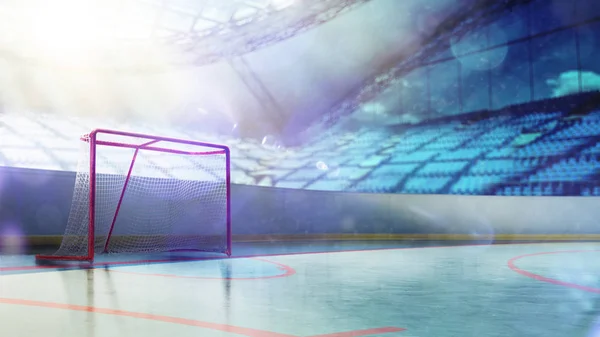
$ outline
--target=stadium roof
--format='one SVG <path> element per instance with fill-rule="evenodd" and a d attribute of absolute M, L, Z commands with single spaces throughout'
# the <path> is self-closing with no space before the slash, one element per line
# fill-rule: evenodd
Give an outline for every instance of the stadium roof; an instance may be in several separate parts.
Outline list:
<path fill-rule="evenodd" d="M 51 62 L 71 65 L 82 61 L 73 59 L 76 53 L 85 53 L 85 66 L 94 65 L 125 67 L 138 67 L 152 64 L 144 56 L 145 62 L 141 62 L 140 57 L 129 57 L 133 54 L 143 55 L 160 49 L 161 54 L 168 53 L 169 64 L 191 63 L 199 65 L 215 62 L 222 58 L 243 54 L 294 36 L 299 33 L 324 23 L 357 6 L 370 0 L 51 0 L 9 0 L 0 2 L 0 52 L 5 56 L 36 62 L 48 62 L 48 56 L 55 56 Z M 165 65 L 164 57 L 155 63 Z M 71 57 L 64 57 L 67 52 Z"/>
<path fill-rule="evenodd" d="M 246 135 L 291 134 L 323 115 L 335 110 L 345 110 L 376 96 L 392 80 L 379 81 L 380 76 L 426 45 L 433 30 L 454 13 L 463 11 L 464 7 L 456 6 L 456 0 L 131 0 L 5 0 L 0 2 L 0 81 L 0 96 L 7 110 L 41 110 L 86 115 L 108 114 L 149 118 L 177 115 L 203 115 L 205 119 L 223 117 L 237 130 L 248 130 Z"/>

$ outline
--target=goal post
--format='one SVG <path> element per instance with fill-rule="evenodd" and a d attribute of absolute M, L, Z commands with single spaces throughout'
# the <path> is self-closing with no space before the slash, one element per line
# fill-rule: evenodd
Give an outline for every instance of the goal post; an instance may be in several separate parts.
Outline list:
<path fill-rule="evenodd" d="M 96 253 L 147 253 L 188 250 L 221 253 L 231 256 L 230 152 L 227 146 L 166 137 L 102 129 L 98 129 L 81 137 L 81 153 L 79 157 L 72 202 L 66 228 L 59 249 L 52 255 L 37 255 L 35 260 L 93 261 Z"/>

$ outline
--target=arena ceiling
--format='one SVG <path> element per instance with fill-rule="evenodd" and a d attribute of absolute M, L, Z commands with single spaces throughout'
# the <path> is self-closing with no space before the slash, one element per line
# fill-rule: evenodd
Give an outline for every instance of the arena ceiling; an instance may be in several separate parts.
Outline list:
<path fill-rule="evenodd" d="M 425 38 L 446 18 L 461 10 L 453 0 L 114 0 L 2 0 L 0 5 L 0 99 L 6 110 L 36 110 L 96 116 L 102 114 L 162 119 L 178 114 L 225 118 L 230 127 L 245 128 L 253 136 L 261 137 L 269 133 L 290 133 L 329 111 L 345 98 L 355 96 L 356 90 L 371 79 L 394 66 L 399 60 L 421 48 Z"/>
<path fill-rule="evenodd" d="M 9 0 L 0 2 L 0 50 L 5 56 L 36 62 L 67 65 L 117 67 L 122 68 L 141 68 L 152 65 L 151 59 L 159 65 L 189 63 L 202 65 L 218 61 L 223 58 L 244 54 L 286 39 L 324 23 L 370 0 L 51 0 Z M 160 56 L 160 60 L 146 57 L 149 53 L 169 54 Z"/>

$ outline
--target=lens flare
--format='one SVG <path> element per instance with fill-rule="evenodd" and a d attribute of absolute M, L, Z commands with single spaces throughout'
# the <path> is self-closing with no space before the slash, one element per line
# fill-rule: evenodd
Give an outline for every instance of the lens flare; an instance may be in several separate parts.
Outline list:
<path fill-rule="evenodd" d="M 320 170 L 327 171 L 329 169 L 328 165 L 324 162 L 322 161 L 320 161 L 316 163 L 316 168 Z"/>
<path fill-rule="evenodd" d="M 0 253 L 7 254 L 23 254 L 25 251 L 25 242 L 23 233 L 19 226 L 10 223 L 8 224 L 0 225 Z"/>

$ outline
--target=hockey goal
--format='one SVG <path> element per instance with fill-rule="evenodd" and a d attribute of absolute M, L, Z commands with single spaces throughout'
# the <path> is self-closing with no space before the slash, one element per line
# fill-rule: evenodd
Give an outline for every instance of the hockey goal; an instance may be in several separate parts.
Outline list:
<path fill-rule="evenodd" d="M 225 146 L 165 137 L 99 129 L 81 137 L 82 149 L 79 159 L 71 208 L 65 232 L 59 250 L 51 255 L 38 255 L 36 260 L 69 260 L 92 261 L 97 253 L 142 253 L 191 250 L 231 254 L 230 183 L 230 160 L 229 149 Z"/>

